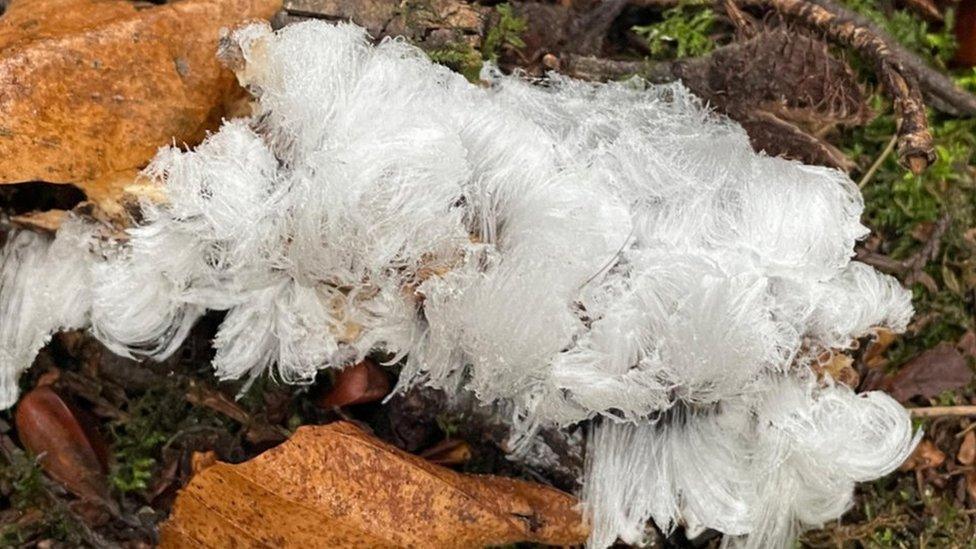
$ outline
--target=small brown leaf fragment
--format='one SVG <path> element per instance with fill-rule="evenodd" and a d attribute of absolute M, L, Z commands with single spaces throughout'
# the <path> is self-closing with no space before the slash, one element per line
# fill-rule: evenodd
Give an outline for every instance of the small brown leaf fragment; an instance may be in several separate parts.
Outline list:
<path fill-rule="evenodd" d="M 880 368 L 887 364 L 887 359 L 884 358 L 884 353 L 896 339 L 896 334 L 892 331 L 886 328 L 877 328 L 874 333 L 874 337 L 868 344 L 862 357 L 863 363 L 870 368 Z"/>
<path fill-rule="evenodd" d="M 23 396 L 17 406 L 15 416 L 18 437 L 25 448 L 38 457 L 39 464 L 44 472 L 78 497 L 95 501 L 106 501 L 110 492 L 106 475 L 108 454 L 106 446 L 93 426 L 64 400 L 49 385 L 36 388 Z"/>
<path fill-rule="evenodd" d="M 390 380 L 386 373 L 372 360 L 367 359 L 340 371 L 336 376 L 333 386 L 318 402 L 319 407 L 327 409 L 377 401 L 385 397 L 391 390 Z"/>
<path fill-rule="evenodd" d="M 957 389 L 965 386 L 972 380 L 973 374 L 965 358 L 951 343 L 943 342 L 938 345 L 921 353 L 907 363 L 893 376 L 886 381 L 885 388 L 892 397 L 903 403 L 914 397 L 933 398 L 945 391 Z"/>
<path fill-rule="evenodd" d="M 941 466 L 945 462 L 946 456 L 931 440 L 923 439 L 918 445 L 912 454 L 899 468 L 900 471 L 907 471 L 931 469 Z"/>
<path fill-rule="evenodd" d="M 217 455 L 214 451 L 206 451 L 204 452 L 194 452 L 191 458 L 191 468 L 194 475 L 198 474 L 218 462 Z"/>
<path fill-rule="evenodd" d="M 852 368 L 853 360 L 849 355 L 839 352 L 831 352 L 828 356 L 823 358 L 821 362 L 813 367 L 820 377 L 828 376 L 835 381 L 856 389 L 860 381 L 860 378 L 857 372 Z"/>
<path fill-rule="evenodd" d="M 94 203 L 113 216 L 121 213 L 120 199 L 124 189 L 161 146 L 196 142 L 218 125 L 230 105 L 243 94 L 231 72 L 219 64 L 216 53 L 220 30 L 249 20 L 270 18 L 280 7 L 280 0 L 182 0 L 138 10 L 132 2 L 121 0 L 13 0 L 0 20 L 0 184 L 33 181 L 77 184 Z"/>
<path fill-rule="evenodd" d="M 423 451 L 420 456 L 433 463 L 444 466 L 460 465 L 470 460 L 472 456 L 472 451 L 470 446 L 466 441 L 455 439 L 446 439 Z"/>
<path fill-rule="evenodd" d="M 289 441 L 239 465 L 216 463 L 197 474 L 179 494 L 169 519 L 161 527 L 161 548 L 202 547 L 400 547 L 453 548 L 511 544 L 522 541 L 558 545 L 581 544 L 588 535 L 573 497 L 550 487 L 508 478 L 460 474 L 401 451 L 369 435 L 351 423 L 339 422 L 327 425 L 300 427 Z"/>
<path fill-rule="evenodd" d="M 975 460 L 976 462 L 976 434 L 972 431 L 968 431 L 964 437 L 956 456 L 959 463 L 965 465 L 972 465 Z"/>

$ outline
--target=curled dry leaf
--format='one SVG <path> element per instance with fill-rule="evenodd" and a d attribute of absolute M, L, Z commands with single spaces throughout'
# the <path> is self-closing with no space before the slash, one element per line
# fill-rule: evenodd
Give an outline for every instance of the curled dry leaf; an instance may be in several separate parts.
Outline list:
<path fill-rule="evenodd" d="M 237 547 L 479 547 L 524 541 L 561 545 L 581 544 L 587 535 L 573 497 L 547 486 L 501 477 L 465 475 L 435 465 L 378 440 L 347 421 L 327 425 L 301 427 L 289 441 L 243 464 L 214 463 L 196 475 L 178 497 L 170 518 L 161 528 L 161 548 Z"/>
<path fill-rule="evenodd" d="M 958 462 L 963 465 L 972 465 L 975 460 L 976 462 L 976 434 L 972 431 L 968 431 L 964 437 L 957 455 Z"/>
<path fill-rule="evenodd" d="M 922 470 L 936 468 L 940 466 L 945 462 L 946 456 L 931 440 L 923 439 L 918 445 L 909 458 L 900 466 L 899 470 L 904 471 Z"/>
<path fill-rule="evenodd" d="M 377 401 L 385 397 L 391 390 L 390 380 L 386 373 L 373 361 L 366 359 L 354 365 L 341 370 L 336 376 L 332 387 L 318 403 L 321 408 L 332 408 Z"/>
<path fill-rule="evenodd" d="M 822 378 L 828 376 L 835 381 L 846 385 L 852 388 L 856 388 L 860 381 L 859 375 L 853 367 L 853 358 L 846 354 L 839 352 L 830 352 L 826 356 L 822 357 L 820 363 L 814 366 L 815 372 Z"/>
<path fill-rule="evenodd" d="M 875 328 L 873 337 L 868 344 L 862 356 L 862 361 L 868 368 L 881 368 L 887 365 L 887 360 L 884 356 L 885 352 L 892 344 L 897 339 L 897 335 L 889 329 L 885 328 Z"/>
<path fill-rule="evenodd" d="M 110 215 L 120 213 L 122 192 L 161 145 L 198 142 L 207 130 L 214 129 L 243 94 L 230 71 L 221 66 L 215 56 L 220 30 L 255 18 L 270 18 L 280 6 L 280 0 L 181 0 L 138 10 L 132 2 L 121 0 L 13 0 L 0 20 L 0 130 L 0 183 L 35 181 L 75 184 Z"/>
<path fill-rule="evenodd" d="M 921 353 L 909 361 L 893 376 L 885 381 L 884 387 L 893 398 L 903 403 L 914 397 L 933 398 L 945 391 L 957 389 L 965 386 L 972 380 L 973 374 L 965 357 L 950 343 L 943 342 L 938 345 Z"/>
<path fill-rule="evenodd" d="M 108 457 L 107 447 L 88 418 L 83 417 L 49 386 L 40 386 L 23 396 L 17 406 L 15 416 L 18 437 L 25 448 L 38 458 L 39 464 L 44 472 L 74 494 L 85 499 L 101 502 L 107 501 L 109 490 L 106 474 Z"/>

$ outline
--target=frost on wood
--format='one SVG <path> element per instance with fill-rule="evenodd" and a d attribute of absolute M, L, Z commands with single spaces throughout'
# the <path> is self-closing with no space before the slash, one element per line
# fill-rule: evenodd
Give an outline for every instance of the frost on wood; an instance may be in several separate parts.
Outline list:
<path fill-rule="evenodd" d="M 194 322 L 207 310 L 228 311 L 215 341 L 215 370 L 224 379 L 274 374 L 291 383 L 310 382 L 319 369 L 348 366 L 377 349 L 405 360 L 399 389 L 418 384 L 473 391 L 484 402 L 503 402 L 523 443 L 540 427 L 592 420 L 584 498 L 593 527 L 591 546 L 640 541 L 648 518 L 666 531 L 678 524 L 724 531 L 730 544 L 785 546 L 799 530 L 837 516 L 850 504 L 853 483 L 881 476 L 899 464 L 915 444 L 907 412 L 883 393 L 860 395 L 811 373 L 819 355 L 846 347 L 878 325 L 901 332 L 912 314 L 909 294 L 893 279 L 851 260 L 854 243 L 868 232 L 858 221 L 863 205 L 855 185 L 840 172 L 754 154 L 741 127 L 713 114 L 681 86 L 650 86 L 639 81 L 598 85 L 554 77 L 538 83 L 486 72 L 489 88 L 476 87 L 397 39 L 372 47 L 359 27 L 309 21 L 274 33 L 259 24 L 234 32 L 223 51 L 258 102 L 254 117 L 230 122 L 193 151 L 162 150 L 144 174 L 164 190 L 165 202 L 144 204 L 142 221 L 123 242 L 85 246 L 81 222 L 65 226 L 52 244 L 26 234 L 15 235 L 3 253 L 32 261 L 4 260 L 2 306 L 6 405 L 14 398 L 15 380 L 51 331 L 90 322 L 92 332 L 117 353 L 163 358 L 178 347 Z"/>

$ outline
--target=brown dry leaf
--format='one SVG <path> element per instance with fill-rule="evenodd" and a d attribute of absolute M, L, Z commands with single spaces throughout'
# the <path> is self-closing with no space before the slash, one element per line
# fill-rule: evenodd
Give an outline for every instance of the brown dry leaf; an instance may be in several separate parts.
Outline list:
<path fill-rule="evenodd" d="M 23 446 L 32 454 L 38 457 L 38 463 L 45 472 L 71 492 L 84 499 L 101 502 L 108 501 L 109 489 L 107 475 L 108 448 L 88 419 L 71 407 L 49 385 L 35 388 L 20 399 L 15 412 L 15 420 L 18 436 Z"/>
<path fill-rule="evenodd" d="M 899 468 L 900 471 L 925 470 L 938 467 L 944 463 L 946 458 L 945 453 L 940 450 L 931 440 L 923 439 L 918 445 L 912 454 Z"/>
<path fill-rule="evenodd" d="M 318 406 L 325 409 L 372 402 L 383 399 L 391 390 L 391 384 L 388 376 L 376 363 L 368 358 L 354 365 L 341 370 L 336 376 L 333 386 L 318 402 Z"/>
<path fill-rule="evenodd" d="M 879 327 L 874 330 L 874 336 L 868 344 L 862 357 L 862 361 L 868 368 L 879 368 L 887 365 L 887 360 L 884 356 L 885 351 L 893 344 L 897 337 L 894 332 L 886 328 Z"/>
<path fill-rule="evenodd" d="M 909 361 L 893 376 L 885 382 L 885 388 L 892 397 L 903 403 L 916 396 L 932 398 L 947 390 L 953 390 L 967 385 L 972 379 L 973 373 L 965 357 L 949 343 L 943 342 L 938 345 L 921 353 Z"/>
<path fill-rule="evenodd" d="M 976 462 L 976 434 L 972 431 L 968 431 L 964 437 L 959 450 L 957 453 L 957 459 L 960 464 L 967 465 L 972 465 L 975 460 Z"/>
<path fill-rule="evenodd" d="M 560 545 L 582 544 L 587 535 L 573 497 L 550 487 L 508 478 L 460 474 L 401 451 L 369 435 L 348 421 L 326 425 L 300 427 L 289 441 L 243 464 L 215 463 L 196 475 L 179 495 L 169 520 L 161 527 L 161 548 L 240 547 L 423 547 L 428 548 L 479 547 L 524 541 Z"/>
<path fill-rule="evenodd" d="M 126 0 L 13 0 L 0 21 L 0 183 L 35 181 L 76 184 L 111 216 L 121 212 L 120 200 L 123 190 L 160 147 L 172 143 L 194 143 L 218 125 L 233 103 L 244 96 L 231 72 L 220 65 L 216 57 L 220 29 L 254 19 L 269 19 L 280 7 L 280 0 L 182 0 L 159 6 L 139 8 Z"/>
<path fill-rule="evenodd" d="M 856 389 L 861 379 L 856 371 L 852 366 L 854 360 L 849 355 L 838 352 L 831 352 L 828 356 L 824 357 L 820 363 L 813 367 L 820 377 L 828 375 L 835 381 Z"/>

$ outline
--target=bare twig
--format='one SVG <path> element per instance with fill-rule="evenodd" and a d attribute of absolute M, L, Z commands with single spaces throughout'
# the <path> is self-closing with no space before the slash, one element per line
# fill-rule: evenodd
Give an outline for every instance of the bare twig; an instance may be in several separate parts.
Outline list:
<path fill-rule="evenodd" d="M 957 406 L 941 406 L 925 407 L 909 408 L 909 412 L 913 418 L 957 417 L 976 416 L 976 405 L 959 405 Z"/>
<path fill-rule="evenodd" d="M 907 71 L 899 58 L 894 55 L 886 42 L 872 29 L 849 17 L 830 2 L 805 0 L 736 0 L 738 4 L 770 9 L 800 25 L 822 33 L 831 41 L 850 48 L 875 65 L 875 73 L 893 102 L 899 122 L 897 150 L 900 162 L 914 173 L 922 173 L 935 159 L 934 147 L 920 90 L 912 74 Z"/>
<path fill-rule="evenodd" d="M 906 48 L 868 19 L 831 0 L 808 0 L 812 3 L 829 7 L 833 12 L 846 19 L 854 22 L 873 33 L 883 41 L 893 56 L 899 60 L 916 78 L 929 105 L 936 109 L 951 115 L 976 116 L 976 96 L 960 88 L 944 73 L 930 66 L 925 60 Z"/>

